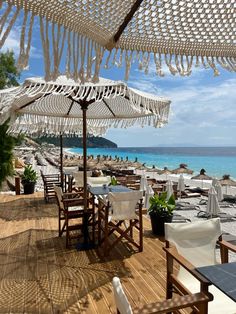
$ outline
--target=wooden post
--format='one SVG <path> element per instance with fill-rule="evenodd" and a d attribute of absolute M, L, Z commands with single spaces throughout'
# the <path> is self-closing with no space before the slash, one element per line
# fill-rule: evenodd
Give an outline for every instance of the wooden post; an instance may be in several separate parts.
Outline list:
<path fill-rule="evenodd" d="M 20 177 L 17 177 L 16 175 L 15 180 L 15 193 L 16 195 L 20 195 Z"/>

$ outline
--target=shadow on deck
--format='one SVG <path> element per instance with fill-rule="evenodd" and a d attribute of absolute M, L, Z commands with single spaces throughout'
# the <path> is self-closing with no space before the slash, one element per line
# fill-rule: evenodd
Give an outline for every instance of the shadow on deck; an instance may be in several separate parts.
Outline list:
<path fill-rule="evenodd" d="M 105 259 L 100 258 L 97 250 L 82 251 L 78 252 L 74 249 L 65 250 L 65 238 L 58 238 L 57 227 L 57 207 L 53 204 L 45 204 L 41 193 L 37 193 L 33 197 L 0 196 L 0 263 L 1 267 L 0 280 L 0 313 L 115 313 L 115 309 L 111 285 L 112 278 L 116 275 L 120 277 L 130 301 L 133 306 L 157 301 L 165 297 L 165 260 L 161 241 L 151 235 L 149 221 L 144 218 L 144 252 L 135 254 L 130 247 L 121 244 L 112 252 L 110 257 Z"/>

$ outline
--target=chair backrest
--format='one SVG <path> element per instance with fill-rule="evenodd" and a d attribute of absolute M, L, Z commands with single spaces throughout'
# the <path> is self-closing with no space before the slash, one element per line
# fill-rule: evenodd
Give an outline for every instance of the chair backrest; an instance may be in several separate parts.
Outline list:
<path fill-rule="evenodd" d="M 84 172 L 82 171 L 76 171 L 78 172 L 73 172 L 72 175 L 75 181 L 76 186 L 79 187 L 83 187 L 84 185 L 84 179 L 83 181 Z M 87 177 L 90 177 L 92 175 L 92 171 L 87 171 Z"/>
<path fill-rule="evenodd" d="M 62 188 L 58 186 L 54 185 L 54 189 L 58 204 L 59 207 L 63 209 L 65 209 L 64 204 L 62 200 L 63 199 L 63 195 Z"/>
<path fill-rule="evenodd" d="M 120 314 L 131 314 L 133 313 L 131 307 L 120 282 L 120 280 L 118 277 L 114 277 L 112 281 L 114 295 L 116 306 Z"/>
<path fill-rule="evenodd" d="M 110 204 L 112 209 L 112 213 L 111 215 L 113 220 L 120 220 L 133 219 L 137 218 L 137 216 L 135 212 L 137 204 L 143 196 L 143 192 L 141 191 L 131 191 L 129 192 L 124 192 L 114 193 L 110 192 L 108 195 L 108 199 L 109 203 Z"/>
<path fill-rule="evenodd" d="M 165 223 L 165 239 L 169 241 L 175 245 L 179 254 L 183 256 L 195 266 L 198 267 L 216 264 L 216 257 L 215 252 L 216 242 L 219 237 L 222 233 L 221 229 L 220 220 L 219 218 L 215 218 L 204 221 L 198 221 L 187 223 Z"/>
<path fill-rule="evenodd" d="M 99 176 L 101 177 L 88 177 L 87 180 L 88 185 L 90 185 L 92 187 L 96 187 L 104 185 L 104 184 L 109 185 L 111 182 L 111 176 L 107 176 L 105 177 Z"/>

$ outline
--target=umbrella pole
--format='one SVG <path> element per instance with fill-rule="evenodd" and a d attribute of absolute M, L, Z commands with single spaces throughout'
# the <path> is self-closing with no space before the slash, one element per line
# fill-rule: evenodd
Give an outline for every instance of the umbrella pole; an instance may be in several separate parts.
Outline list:
<path fill-rule="evenodd" d="M 64 191 L 64 187 L 63 172 L 63 140 L 61 132 L 60 134 L 60 167 L 61 181 L 61 185 L 62 191 Z"/>
<path fill-rule="evenodd" d="M 86 115 L 89 103 L 85 100 L 84 100 L 80 103 L 83 115 L 83 165 L 83 169 L 84 191 L 83 195 L 84 199 L 84 204 L 83 225 L 83 234 L 84 240 L 82 244 L 78 244 L 77 247 L 78 250 L 86 250 L 94 248 L 94 244 L 89 241 L 88 220 L 89 220 L 88 207 L 87 209 L 88 204 L 87 199 L 87 126 Z"/>

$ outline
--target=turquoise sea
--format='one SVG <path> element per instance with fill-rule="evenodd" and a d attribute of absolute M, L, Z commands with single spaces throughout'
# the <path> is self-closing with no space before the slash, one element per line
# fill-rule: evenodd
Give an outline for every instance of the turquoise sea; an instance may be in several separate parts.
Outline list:
<path fill-rule="evenodd" d="M 137 157 L 139 162 L 151 167 L 154 165 L 159 168 L 163 168 L 165 166 L 171 169 L 174 169 L 178 167 L 180 163 L 184 163 L 188 165 L 188 168 L 194 170 L 194 174 L 200 173 L 199 172 L 203 167 L 208 175 L 220 178 L 225 174 L 230 174 L 232 178 L 236 178 L 236 147 L 144 147 L 123 147 L 118 148 L 88 148 L 88 155 L 94 155 L 95 157 L 98 155 L 106 155 L 114 157 L 116 156 L 125 158 L 128 156 L 129 160 L 134 161 Z M 70 152 L 82 154 L 82 149 L 78 148 L 70 148 Z"/>

